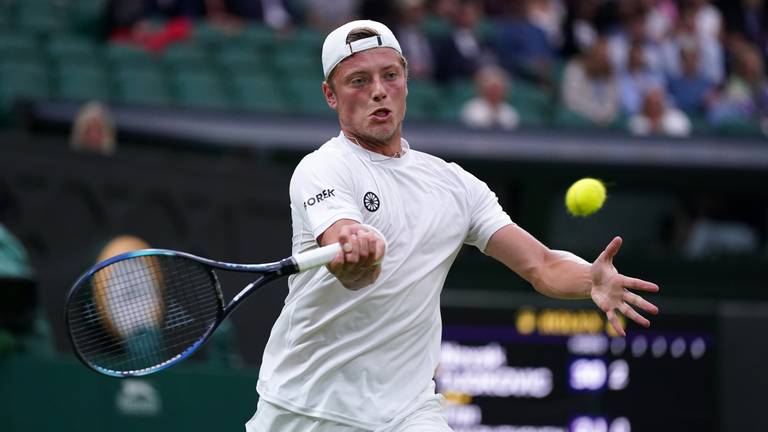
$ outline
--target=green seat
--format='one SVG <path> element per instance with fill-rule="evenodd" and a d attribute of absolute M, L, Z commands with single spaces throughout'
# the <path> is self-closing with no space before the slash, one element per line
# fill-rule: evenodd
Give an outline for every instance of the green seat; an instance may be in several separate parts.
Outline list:
<path fill-rule="evenodd" d="M 437 115 L 441 120 L 453 122 L 459 121 L 461 111 L 465 103 L 475 97 L 476 93 L 474 81 L 470 80 L 456 80 L 440 89 L 442 95 L 438 110 Z"/>
<path fill-rule="evenodd" d="M 323 42 L 325 36 L 321 33 L 315 30 L 307 28 L 298 28 L 292 33 L 283 38 L 278 38 L 274 47 L 278 51 L 290 51 L 316 57 L 320 55 Z"/>
<path fill-rule="evenodd" d="M 252 46 L 256 50 L 269 52 L 273 49 L 277 42 L 277 38 L 274 31 L 265 25 L 256 23 L 251 23 L 236 36 L 236 39 L 240 42 Z"/>
<path fill-rule="evenodd" d="M 46 34 L 66 31 L 70 29 L 69 15 L 66 2 L 58 2 L 46 0 L 26 0 L 17 2 L 16 21 L 18 27 L 28 31 L 40 34 Z"/>
<path fill-rule="evenodd" d="M 167 48 L 163 54 L 162 58 L 164 63 L 170 67 L 192 69 L 206 67 L 210 62 L 207 51 L 203 47 L 186 43 L 185 45 L 173 45 Z"/>
<path fill-rule="evenodd" d="M 183 106 L 199 108 L 208 108 L 223 109 L 232 107 L 230 101 L 224 86 L 218 75 L 212 71 L 199 69 L 201 70 L 189 71 L 179 70 L 173 76 L 172 81 L 176 96 L 176 101 L 179 105 Z"/>
<path fill-rule="evenodd" d="M 83 61 L 90 62 L 97 58 L 100 54 L 94 42 L 88 39 L 72 35 L 59 35 L 50 39 L 46 47 L 47 52 L 49 57 L 55 60 L 62 61 Z"/>
<path fill-rule="evenodd" d="M 49 82 L 45 67 L 39 64 L 33 62 L 27 63 L 15 63 L 5 62 L 0 65 L 0 111 L 7 115 L 14 101 L 18 98 L 23 98 L 40 99 L 48 97 L 50 88 Z"/>
<path fill-rule="evenodd" d="M 413 80 L 408 82 L 407 113 L 407 118 L 419 120 L 430 119 L 435 119 L 439 118 L 439 106 L 440 92 L 436 85 L 430 82 Z"/>
<path fill-rule="evenodd" d="M 157 63 L 155 57 L 150 53 L 140 48 L 128 44 L 112 43 L 107 46 L 104 55 L 105 59 L 111 63 L 113 67 L 118 68 L 142 66 L 149 67 Z"/>
<path fill-rule="evenodd" d="M 244 73 L 261 75 L 266 77 L 272 74 L 271 59 L 260 52 L 254 52 L 246 45 L 238 45 L 227 46 L 220 49 L 213 53 L 215 64 L 227 72 L 234 75 Z"/>
<path fill-rule="evenodd" d="M 194 24 L 193 30 L 192 39 L 196 44 L 210 48 L 208 49 L 214 48 L 223 47 L 233 42 L 235 36 L 231 34 L 225 33 L 219 25 L 212 24 L 206 21 L 199 21 Z"/>
<path fill-rule="evenodd" d="M 272 79 L 259 75 L 251 75 L 244 74 L 234 76 L 231 81 L 232 92 L 236 107 L 241 109 L 265 112 L 284 112 L 288 111 L 290 107 L 287 101 L 286 95 L 281 90 L 280 86 Z"/>
<path fill-rule="evenodd" d="M 60 66 L 56 73 L 58 85 L 58 89 L 56 93 L 57 97 L 68 100 L 93 100 L 108 101 L 111 97 L 111 90 L 108 76 L 105 70 L 99 67 L 95 67 L 88 65 L 74 65 L 70 64 Z"/>
<path fill-rule="evenodd" d="M 169 90 L 169 87 L 164 75 L 160 70 L 148 68 L 131 69 L 119 70 L 115 75 L 115 90 L 116 100 L 121 103 L 136 105 L 159 106 L 171 105 L 173 99 Z"/>
<path fill-rule="evenodd" d="M 313 77 L 317 77 L 318 80 L 322 79 L 322 70 L 317 61 L 317 56 L 310 56 L 300 51 L 282 50 L 275 53 L 273 59 L 273 64 L 275 68 L 275 72 L 281 77 L 301 79 L 309 81 Z"/>
<path fill-rule="evenodd" d="M 21 34 L 6 32 L 0 33 L 0 59 L 11 59 L 23 57 L 36 57 L 40 55 L 39 48 L 36 38 L 34 36 L 27 34 Z"/>
<path fill-rule="evenodd" d="M 98 37 L 102 36 L 104 17 L 106 13 L 107 4 L 109 0 L 73 0 L 70 7 L 70 17 L 72 29 L 82 34 L 86 34 Z"/>
<path fill-rule="evenodd" d="M 553 101 L 552 94 L 544 90 L 533 84 L 520 80 L 512 82 L 511 93 L 507 100 L 518 110 L 522 124 L 537 126 L 542 126 L 545 122 L 550 112 Z"/>
<path fill-rule="evenodd" d="M 293 110 L 307 114 L 320 115 L 332 115 L 333 111 L 328 106 L 322 93 L 321 79 L 291 79 L 286 82 L 286 89 L 287 95 L 290 99 L 289 104 Z"/>

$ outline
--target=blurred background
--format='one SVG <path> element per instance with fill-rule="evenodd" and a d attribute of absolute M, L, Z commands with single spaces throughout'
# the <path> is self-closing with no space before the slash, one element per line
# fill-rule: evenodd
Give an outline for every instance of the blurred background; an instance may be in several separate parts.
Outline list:
<path fill-rule="evenodd" d="M 457 162 L 489 184 L 514 220 L 552 248 L 570 250 L 592 261 L 615 234 L 626 240 L 615 265 L 624 273 L 659 283 L 663 293 L 649 296 L 662 310 L 648 331 L 630 324 L 627 339 L 615 338 L 590 302 L 560 302 L 538 297 L 526 283 L 474 249 L 463 250 L 446 283 L 443 296 L 444 346 L 437 387 L 447 396 L 449 421 L 458 432 L 546 431 L 603 432 L 686 430 L 709 431 L 766 430 L 768 332 L 768 190 L 768 83 L 765 66 L 768 49 L 768 7 L 763 0 L 260 0 L 0 0 L 0 430 L 79 431 L 240 429 L 257 407 L 255 386 L 261 354 L 288 288 L 278 281 L 246 302 L 201 354 L 173 369 L 150 378 L 118 380 L 98 376 L 76 362 L 64 331 L 64 300 L 73 280 L 108 250 L 137 244 L 176 249 L 232 263 L 270 261 L 290 254 L 291 229 L 287 190 L 292 170 L 301 157 L 338 133 L 338 123 L 321 96 L 320 48 L 325 34 L 351 18 L 382 20 L 395 31 L 411 67 L 405 135 L 412 147 Z M 588 218 L 571 218 L 564 209 L 564 190 L 585 175 L 607 182 L 609 198 L 603 210 Z M 249 280 L 239 275 L 221 275 L 225 297 L 229 298 Z"/>

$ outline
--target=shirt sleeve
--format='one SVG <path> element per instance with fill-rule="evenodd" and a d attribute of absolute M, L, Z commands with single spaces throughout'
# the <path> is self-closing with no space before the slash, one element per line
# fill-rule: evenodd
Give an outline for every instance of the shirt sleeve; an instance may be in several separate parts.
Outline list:
<path fill-rule="evenodd" d="M 291 205 L 301 217 L 306 227 L 312 232 L 315 239 L 321 235 L 327 228 L 340 219 L 350 219 L 360 222 L 362 218 L 359 207 L 355 205 L 352 177 L 348 167 L 344 163 L 339 163 L 340 159 L 331 160 L 316 152 L 305 157 L 295 170 L 291 179 L 290 188 L 290 195 Z"/>
<path fill-rule="evenodd" d="M 480 251 L 484 252 L 488 241 L 494 233 L 503 227 L 513 223 L 508 215 L 502 208 L 495 193 L 488 187 L 486 183 L 456 165 L 460 172 L 465 186 L 467 190 L 468 204 L 470 223 L 465 243 L 477 247 Z"/>

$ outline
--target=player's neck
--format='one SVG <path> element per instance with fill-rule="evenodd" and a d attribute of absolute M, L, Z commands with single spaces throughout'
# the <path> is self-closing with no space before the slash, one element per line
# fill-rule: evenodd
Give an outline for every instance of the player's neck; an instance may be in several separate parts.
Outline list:
<path fill-rule="evenodd" d="M 404 153 L 401 142 L 401 135 L 398 131 L 386 141 L 381 141 L 363 138 L 347 130 L 342 129 L 342 131 L 349 141 L 369 151 L 389 157 L 400 157 Z"/>

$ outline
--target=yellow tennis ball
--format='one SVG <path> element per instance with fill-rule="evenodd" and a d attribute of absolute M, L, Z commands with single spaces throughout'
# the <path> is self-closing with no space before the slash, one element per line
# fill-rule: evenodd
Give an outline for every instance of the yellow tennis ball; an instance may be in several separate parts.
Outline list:
<path fill-rule="evenodd" d="M 566 194 L 565 203 L 568 210 L 573 216 L 587 216 L 599 210 L 605 202 L 606 196 L 606 189 L 603 183 L 599 180 L 592 178 L 584 178 L 577 181 L 569 187 Z"/>

